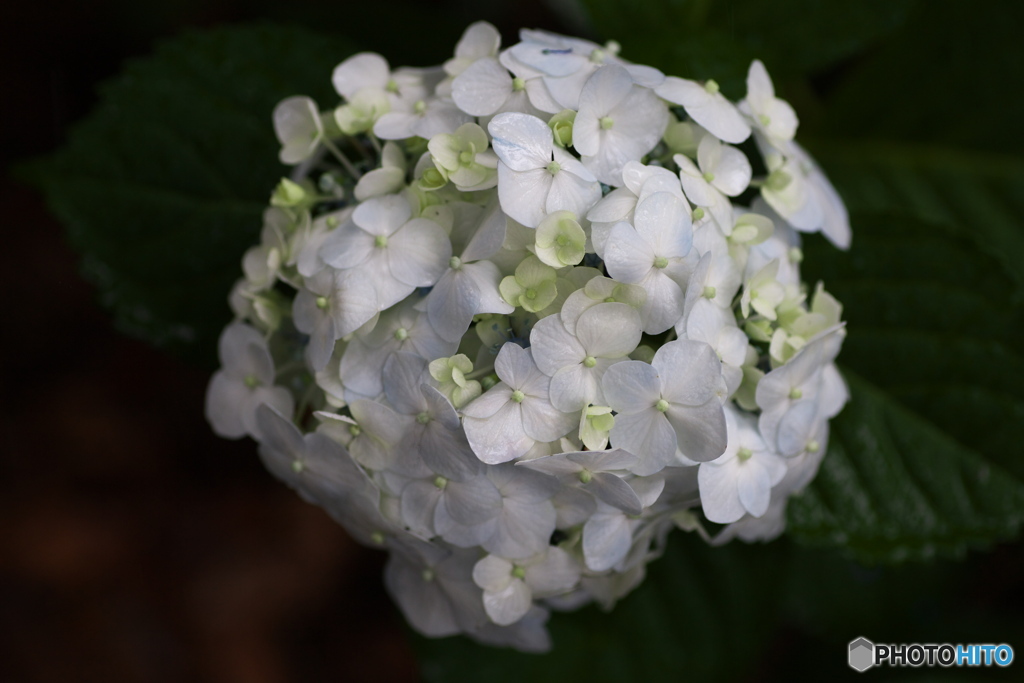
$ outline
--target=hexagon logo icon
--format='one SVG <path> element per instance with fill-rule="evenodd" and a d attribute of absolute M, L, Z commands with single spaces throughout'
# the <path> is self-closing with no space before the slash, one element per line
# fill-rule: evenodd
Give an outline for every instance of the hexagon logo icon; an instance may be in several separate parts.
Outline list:
<path fill-rule="evenodd" d="M 874 663 L 874 644 L 870 641 L 862 637 L 860 637 L 849 643 L 849 647 L 848 660 L 849 666 L 859 672 L 863 672 L 872 667 Z"/>

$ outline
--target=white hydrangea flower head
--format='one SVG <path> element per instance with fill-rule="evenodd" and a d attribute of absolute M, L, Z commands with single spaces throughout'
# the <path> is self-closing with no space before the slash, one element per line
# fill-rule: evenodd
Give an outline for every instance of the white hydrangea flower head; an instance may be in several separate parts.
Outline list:
<path fill-rule="evenodd" d="M 839 195 L 796 139 L 797 114 L 778 96 L 762 62 L 751 63 L 744 100 L 729 102 L 713 80 L 699 81 L 625 61 L 617 47 L 530 29 L 504 50 L 496 28 L 479 21 L 466 30 L 443 66 L 393 69 L 382 55 L 362 52 L 342 61 L 329 77 L 339 97 L 324 109 L 302 94 L 282 101 L 271 115 L 282 162 L 295 167 L 272 193 L 257 243 L 242 255 L 242 275 L 229 296 L 236 317 L 219 340 L 220 369 L 210 380 L 205 410 L 214 432 L 228 438 L 253 437 L 269 470 L 311 503 L 321 506 L 360 542 L 388 552 L 385 585 L 413 628 L 431 637 L 463 633 L 480 642 L 538 653 L 551 647 L 546 625 L 551 609 L 573 609 L 593 601 L 608 609 L 640 583 L 674 527 L 713 542 L 768 540 L 784 531 L 786 500 L 811 482 L 828 447 L 829 423 L 850 397 L 835 362 L 845 335 L 841 304 L 819 282 L 812 288 L 801 280 L 801 233 L 819 231 L 841 249 L 850 246 L 850 221 Z M 704 522 L 728 525 L 712 537 Z"/>

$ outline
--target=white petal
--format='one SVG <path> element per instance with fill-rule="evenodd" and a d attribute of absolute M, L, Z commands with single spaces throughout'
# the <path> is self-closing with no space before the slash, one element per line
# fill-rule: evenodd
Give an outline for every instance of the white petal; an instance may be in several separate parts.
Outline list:
<path fill-rule="evenodd" d="M 619 223 L 612 230 L 605 246 L 605 264 L 610 276 L 622 282 L 636 284 L 644 280 L 653 267 L 656 256 L 651 245 L 639 236 L 634 228 L 627 223 Z"/>
<path fill-rule="evenodd" d="M 767 471 L 750 460 L 746 467 L 742 467 L 739 475 L 737 484 L 739 500 L 746 510 L 755 517 L 759 517 L 767 511 L 771 495 L 771 483 Z"/>
<path fill-rule="evenodd" d="M 593 496 L 579 488 L 563 488 L 551 499 L 557 513 L 557 526 L 564 529 L 582 524 L 593 514 L 596 508 L 596 502 Z"/>
<path fill-rule="evenodd" d="M 573 475 L 583 470 L 582 466 L 565 458 L 563 454 L 557 454 L 518 462 L 515 466 L 542 472 L 554 476 Z"/>
<path fill-rule="evenodd" d="M 496 266 L 487 260 L 476 263 L 465 264 L 457 271 L 450 270 L 444 274 L 428 295 L 426 302 L 431 324 L 441 337 L 452 342 L 458 342 L 468 329 L 474 315 L 482 313 L 511 313 L 514 309 L 501 298 L 497 288 L 502 276 Z"/>
<path fill-rule="evenodd" d="M 573 135 L 573 146 L 582 155 L 594 155 L 600 151 L 600 126 L 596 125 L 599 119 L 607 114 L 624 99 L 633 87 L 633 80 L 624 68 L 610 63 L 607 67 L 598 69 L 589 77 L 580 94 L 579 101 L 579 110 L 574 124 Z M 577 124 L 581 128 L 579 136 L 577 132 Z M 588 134 L 584 134 L 584 128 Z"/>
<path fill-rule="evenodd" d="M 488 116 L 498 111 L 512 93 L 512 78 L 495 58 L 484 58 L 476 61 L 455 78 L 452 84 L 452 97 L 456 105 L 466 113 L 476 116 Z"/>
<path fill-rule="evenodd" d="M 523 419 L 520 405 L 509 401 L 488 418 L 480 418 L 464 417 L 464 427 L 467 438 L 474 452 L 481 461 L 488 464 L 498 464 L 523 456 L 536 442 L 526 434 L 523 427 Z M 478 397 L 471 405 L 483 397 Z"/>
<path fill-rule="evenodd" d="M 302 457 L 306 449 L 302 434 L 296 426 L 287 418 L 267 405 L 261 405 L 256 412 L 257 420 L 260 426 L 261 438 L 261 443 L 292 460 Z M 291 462 L 287 462 L 290 470 Z"/>
<path fill-rule="evenodd" d="M 512 219 L 529 228 L 535 228 L 547 214 L 546 207 L 555 177 L 543 167 L 521 172 L 514 171 L 502 162 L 498 168 L 498 191 L 501 208 Z"/>
<path fill-rule="evenodd" d="M 374 401 L 364 400 L 358 400 L 351 403 L 349 407 L 353 417 L 363 430 L 382 440 L 386 445 L 394 445 L 399 442 L 404 431 L 405 427 L 401 417 L 390 407 Z"/>
<path fill-rule="evenodd" d="M 596 371 L 605 369 L 598 366 L 588 368 L 578 362 L 577 364 L 565 366 L 552 377 L 550 387 L 550 396 L 551 404 L 560 411 L 578 413 L 581 409 L 590 404 L 603 404 L 603 396 L 600 385 L 600 373 Z M 608 360 L 600 359 L 607 365 Z"/>
<path fill-rule="evenodd" d="M 650 365 L 640 361 L 625 361 L 609 367 L 602 380 L 602 388 L 608 405 L 621 414 L 633 414 L 645 411 L 652 407 L 661 397 L 661 382 L 657 370 Z"/>
<path fill-rule="evenodd" d="M 637 234 L 651 245 L 656 256 L 668 258 L 683 258 L 690 252 L 692 241 L 691 214 L 683 200 L 670 192 L 657 192 L 638 202 L 635 212 L 634 223 Z"/>
<path fill-rule="evenodd" d="M 494 535 L 498 524 L 498 518 L 493 518 L 477 525 L 464 525 L 457 522 L 450 516 L 445 505 L 437 505 L 434 521 L 434 525 L 437 532 L 445 541 L 461 548 L 474 548 L 480 546 Z"/>
<path fill-rule="evenodd" d="M 249 345 L 266 348 L 266 342 L 260 332 L 245 323 L 233 323 L 224 329 L 218 341 L 218 356 L 221 363 L 228 370 L 246 355 Z M 239 379 L 249 372 L 248 368 L 240 368 L 240 373 L 232 373 L 233 375 L 237 374 Z"/>
<path fill-rule="evenodd" d="M 373 284 L 357 276 L 354 271 L 346 271 L 346 274 L 337 274 L 339 303 L 336 313 L 337 326 L 335 332 L 340 337 L 344 337 L 350 334 L 373 318 L 379 310 L 377 303 L 378 294 Z"/>
<path fill-rule="evenodd" d="M 426 581 L 422 578 L 424 566 L 415 565 L 397 553 L 392 553 L 385 569 L 385 582 L 389 592 L 413 628 L 428 637 L 442 637 L 459 633 L 461 629 L 450 602 L 436 581 Z"/>
<path fill-rule="evenodd" d="M 708 207 L 718 204 L 718 197 L 722 194 L 702 177 L 693 177 L 681 172 L 680 177 L 682 187 L 688 200 L 697 206 Z"/>
<path fill-rule="evenodd" d="M 546 212 L 551 213 L 563 210 L 571 211 L 578 216 L 585 216 L 596 202 L 601 199 L 601 188 L 595 177 L 583 165 L 561 149 L 556 149 L 553 154 L 554 160 L 560 164 L 561 168 L 552 178 L 550 191 L 546 201 Z"/>
<path fill-rule="evenodd" d="M 425 113 L 414 121 L 411 128 L 413 134 L 428 140 L 439 134 L 451 134 L 463 124 L 471 122 L 472 118 L 457 108 L 455 104 L 448 100 L 434 100 L 428 105 Z"/>
<path fill-rule="evenodd" d="M 735 196 L 741 194 L 747 187 L 751 179 L 752 169 L 749 160 L 741 151 L 731 146 L 719 144 L 717 164 L 707 170 L 715 175 L 712 184 L 726 195 Z M 700 159 L 701 149 L 718 141 L 707 135 L 698 148 L 698 158 Z M 700 168 L 705 168 L 703 161 Z"/>
<path fill-rule="evenodd" d="M 325 238 L 318 252 L 319 257 L 326 263 L 334 268 L 343 269 L 356 267 L 366 262 L 373 255 L 374 243 L 374 237 L 354 224 L 347 222 Z"/>
<path fill-rule="evenodd" d="M 668 76 L 663 83 L 654 90 L 657 95 L 673 103 L 682 105 L 686 111 L 695 121 L 721 140 L 731 143 L 740 143 L 750 135 L 751 129 L 737 109 L 719 93 L 711 94 L 697 82 Z"/>
<path fill-rule="evenodd" d="M 641 460 L 629 470 L 635 474 L 644 476 L 656 473 L 672 460 L 677 448 L 677 440 L 675 432 L 664 414 L 652 408 L 635 414 L 621 414 L 616 416 L 615 424 L 610 432 L 610 439 L 613 446 L 623 449 L 638 456 Z"/>
<path fill-rule="evenodd" d="M 584 488 L 592 493 L 603 502 L 632 515 L 639 515 L 643 509 L 635 491 L 622 478 L 607 472 L 597 472 Z"/>
<path fill-rule="evenodd" d="M 487 474 L 499 489 L 507 501 L 513 500 L 526 504 L 540 503 L 549 500 L 560 488 L 559 483 L 550 477 L 538 472 L 509 465 L 489 469 Z"/>
<path fill-rule="evenodd" d="M 585 523 L 583 531 L 583 549 L 585 561 L 588 568 L 598 572 L 610 569 L 625 557 L 631 546 L 632 538 L 626 517 L 621 514 L 595 514 Z"/>
<path fill-rule="evenodd" d="M 493 387 L 479 396 L 462 408 L 462 412 L 466 417 L 479 418 L 489 418 L 510 401 L 513 390 L 506 383 L 500 382 Z"/>
<path fill-rule="evenodd" d="M 578 426 L 578 415 L 574 412 L 570 413 L 557 410 L 546 398 L 540 399 L 527 397 L 522 404 L 522 422 L 525 433 L 534 439 L 541 442 L 548 442 L 555 441 L 564 436 Z"/>
<path fill-rule="evenodd" d="M 496 534 L 482 544 L 485 550 L 512 559 L 529 557 L 538 553 L 548 546 L 550 537 L 555 528 L 556 515 L 552 504 L 546 500 L 540 503 L 526 502 L 505 498 L 505 511 L 499 516 Z M 526 472 L 541 477 L 540 473 L 532 473 Z"/>
<path fill-rule="evenodd" d="M 417 431 L 419 432 L 419 442 L 417 450 L 424 464 L 432 471 L 456 482 L 464 481 L 481 473 L 483 466 L 473 452 L 461 427 L 456 430 L 449 429 L 436 419 L 426 425 L 412 424 L 407 434 L 410 438 L 402 442 L 401 448 L 414 439 Z"/>
<path fill-rule="evenodd" d="M 520 620 L 527 612 L 532 604 L 532 593 L 523 581 L 517 579 L 512 581 L 502 590 L 494 593 L 485 591 L 483 597 L 484 608 L 493 622 L 502 626 L 510 625 Z"/>
<path fill-rule="evenodd" d="M 405 173 L 404 168 L 386 167 L 373 170 L 363 175 L 359 180 L 354 191 L 357 200 L 364 201 L 374 197 L 382 196 L 400 191 L 404 187 Z"/>
<path fill-rule="evenodd" d="M 463 261 L 476 261 L 490 258 L 499 252 L 505 239 L 507 226 L 507 218 L 500 208 L 500 204 L 492 201 L 483 214 L 477 229 L 463 251 L 461 256 Z"/>
<path fill-rule="evenodd" d="M 796 404 L 786 412 L 778 424 L 776 442 L 772 447 L 777 447 L 780 454 L 786 456 L 795 456 L 806 450 L 808 443 L 817 429 L 819 420 L 824 420 L 825 418 L 819 418 L 819 407 L 815 401 L 805 401 Z"/>
<path fill-rule="evenodd" d="M 622 449 L 612 449 L 600 451 L 585 451 L 573 453 L 567 453 L 566 457 L 569 461 L 574 462 L 594 472 L 627 469 L 636 463 L 638 457 Z"/>
<path fill-rule="evenodd" d="M 457 271 L 451 269 L 444 273 L 428 295 L 426 302 L 430 323 L 441 337 L 454 342 L 460 340 L 467 330 L 478 307 L 479 295 L 473 279 L 463 268 Z"/>
<path fill-rule="evenodd" d="M 746 82 L 748 94 L 748 99 L 765 100 L 774 98 L 775 94 L 773 84 L 767 71 L 763 63 L 759 59 L 754 59 L 749 68 Z"/>
<path fill-rule="evenodd" d="M 737 483 L 738 464 L 734 461 L 720 465 L 706 462 L 701 464 L 698 471 L 698 478 L 702 508 L 706 517 L 712 522 L 726 524 L 734 522 L 743 517 L 746 511 L 739 499 Z"/>
<path fill-rule="evenodd" d="M 383 385 L 389 402 L 398 412 L 410 415 L 415 415 L 427 409 L 427 403 L 420 390 L 420 386 L 426 378 L 426 370 L 427 364 L 425 360 L 411 354 L 403 352 L 396 352 L 389 356 L 383 366 Z"/>
<path fill-rule="evenodd" d="M 497 488 L 484 475 L 463 482 L 449 481 L 444 489 L 444 504 L 452 518 L 461 524 L 470 525 L 478 524 L 493 518 L 502 510 L 502 497 Z"/>
<path fill-rule="evenodd" d="M 538 369 L 533 359 L 530 351 L 514 343 L 505 343 L 499 351 L 495 360 L 494 369 L 499 378 L 515 390 L 521 390 L 528 393 L 527 385 L 538 380 L 547 381 L 545 377 Z"/>
<path fill-rule="evenodd" d="M 372 236 L 390 236 L 409 221 L 411 214 L 411 208 L 408 202 L 404 197 L 397 195 L 389 195 L 387 196 L 374 198 L 359 205 L 355 210 L 352 217 L 354 223 Z"/>
<path fill-rule="evenodd" d="M 622 358 L 637 348 L 641 338 L 641 325 L 639 313 L 631 306 L 621 303 L 600 303 L 590 308 L 581 314 L 576 323 L 576 334 L 587 355 L 611 359 Z"/>
<path fill-rule="evenodd" d="M 694 407 L 671 404 L 665 415 L 676 435 L 679 450 L 690 460 L 704 462 L 716 459 L 725 451 L 727 444 L 727 432 L 722 404 L 716 399 L 712 399 L 703 405 Z"/>
<path fill-rule="evenodd" d="M 545 122 L 538 118 L 530 115 L 510 112 L 496 115 L 487 127 L 493 139 L 492 147 L 500 160 L 512 170 L 521 172 L 546 167 L 551 160 L 552 146 L 552 132 Z"/>
<path fill-rule="evenodd" d="M 564 367 L 582 362 L 587 354 L 584 348 L 576 338 L 566 330 L 558 315 L 552 315 L 538 321 L 530 333 L 531 352 L 538 368 L 548 376 L 552 376 Z"/>
<path fill-rule="evenodd" d="M 512 580 L 511 573 L 513 569 L 512 563 L 505 559 L 492 555 L 487 555 L 479 560 L 474 566 L 472 575 L 474 581 L 478 586 L 486 591 L 496 592 L 504 589 Z"/>
<path fill-rule="evenodd" d="M 335 343 L 339 337 L 334 318 L 328 315 L 322 315 L 318 319 L 310 336 L 309 345 L 307 349 L 307 356 L 314 371 L 320 371 L 326 366 L 334 350 Z"/>
<path fill-rule="evenodd" d="M 413 129 L 420 120 L 420 116 L 413 113 L 392 111 L 381 116 L 374 125 L 373 131 L 376 136 L 385 140 L 401 140 L 414 136 Z"/>
<path fill-rule="evenodd" d="M 676 325 L 684 311 L 685 297 L 682 289 L 676 280 L 670 276 L 670 268 L 660 270 L 652 268 L 648 275 L 640 284 L 646 292 L 647 296 L 641 316 L 645 332 L 649 334 L 659 334 Z"/>
<path fill-rule="evenodd" d="M 533 592 L 535 597 L 541 598 L 556 595 L 567 591 L 573 588 L 579 579 L 580 573 L 580 567 L 572 556 L 561 548 L 552 545 L 547 551 L 545 558 L 539 563 L 531 564 L 526 567 L 524 579 Z"/>
<path fill-rule="evenodd" d="M 593 222 L 614 222 L 625 221 L 635 208 L 638 197 L 629 189 L 621 187 L 613 190 L 602 198 L 588 213 L 586 218 Z"/>
<path fill-rule="evenodd" d="M 401 514 L 402 522 L 419 535 L 429 538 L 435 535 L 433 522 L 434 512 L 443 492 L 430 482 L 422 481 L 411 483 L 402 490 L 401 501 Z"/>
<path fill-rule="evenodd" d="M 443 228 L 433 221 L 422 218 L 415 218 L 407 223 L 391 237 L 386 248 L 389 264 L 393 277 L 404 284 L 419 287 L 432 286 L 445 270 L 451 255 L 451 244 Z"/>
<path fill-rule="evenodd" d="M 246 429 L 242 421 L 240 411 L 246 396 L 250 390 L 242 381 L 229 378 L 223 371 L 218 371 L 212 378 L 208 386 L 205 402 L 205 415 L 214 432 L 223 438 L 236 439 L 246 435 Z"/>
<path fill-rule="evenodd" d="M 384 88 L 390 76 L 390 69 L 387 61 L 380 54 L 370 53 L 360 53 L 350 57 L 336 67 L 332 75 L 332 82 L 337 92 L 347 100 L 352 99 L 353 95 L 361 89 L 367 87 Z"/>
<path fill-rule="evenodd" d="M 668 402 L 694 406 L 703 404 L 712 398 L 722 389 L 720 375 L 720 362 L 712 347 L 704 342 L 691 340 L 675 340 L 662 346 L 655 355 L 652 364 L 662 379 L 662 395 Z"/>

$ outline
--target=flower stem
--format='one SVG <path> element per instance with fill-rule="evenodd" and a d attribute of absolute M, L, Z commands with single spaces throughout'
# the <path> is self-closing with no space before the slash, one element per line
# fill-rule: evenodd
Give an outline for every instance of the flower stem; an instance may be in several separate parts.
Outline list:
<path fill-rule="evenodd" d="M 338 160 L 349 174 L 357 181 L 361 178 L 361 174 L 358 171 L 345 155 L 329 140 L 325 139 L 322 141 L 325 146 Z"/>
<path fill-rule="evenodd" d="M 493 366 L 489 366 L 477 369 L 465 375 L 465 379 L 470 380 L 485 376 L 493 372 Z"/>

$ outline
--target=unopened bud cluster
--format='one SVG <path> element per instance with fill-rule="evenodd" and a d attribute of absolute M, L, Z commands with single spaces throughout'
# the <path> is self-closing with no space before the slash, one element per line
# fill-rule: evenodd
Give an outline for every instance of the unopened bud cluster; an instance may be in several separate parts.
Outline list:
<path fill-rule="evenodd" d="M 332 72 L 340 103 L 326 111 L 308 97 L 286 98 L 273 113 L 283 162 L 295 168 L 272 194 L 259 243 L 243 256 L 244 274 L 229 298 L 237 318 L 220 337 L 221 366 L 208 387 L 207 416 L 218 435 L 255 438 L 267 467 L 306 499 L 324 508 L 358 540 L 390 552 L 384 579 L 412 626 L 431 637 L 462 633 L 486 643 L 539 651 L 550 647 L 545 625 L 550 609 L 569 609 L 594 601 L 608 608 L 637 585 L 674 526 L 716 542 L 773 538 L 783 530 L 786 499 L 812 479 L 828 443 L 828 423 L 848 397 L 834 362 L 844 336 L 840 304 L 819 285 L 811 289 L 800 280 L 800 232 L 820 232 L 842 249 L 850 242 L 847 212 L 826 177 L 793 138 L 798 120 L 757 60 L 750 66 L 746 97 L 734 105 L 714 83 L 681 79 L 620 59 L 617 46 L 524 30 L 519 43 L 504 50 L 492 25 L 471 25 L 443 67 L 393 69 L 383 57 L 365 52 L 348 58 Z"/>

